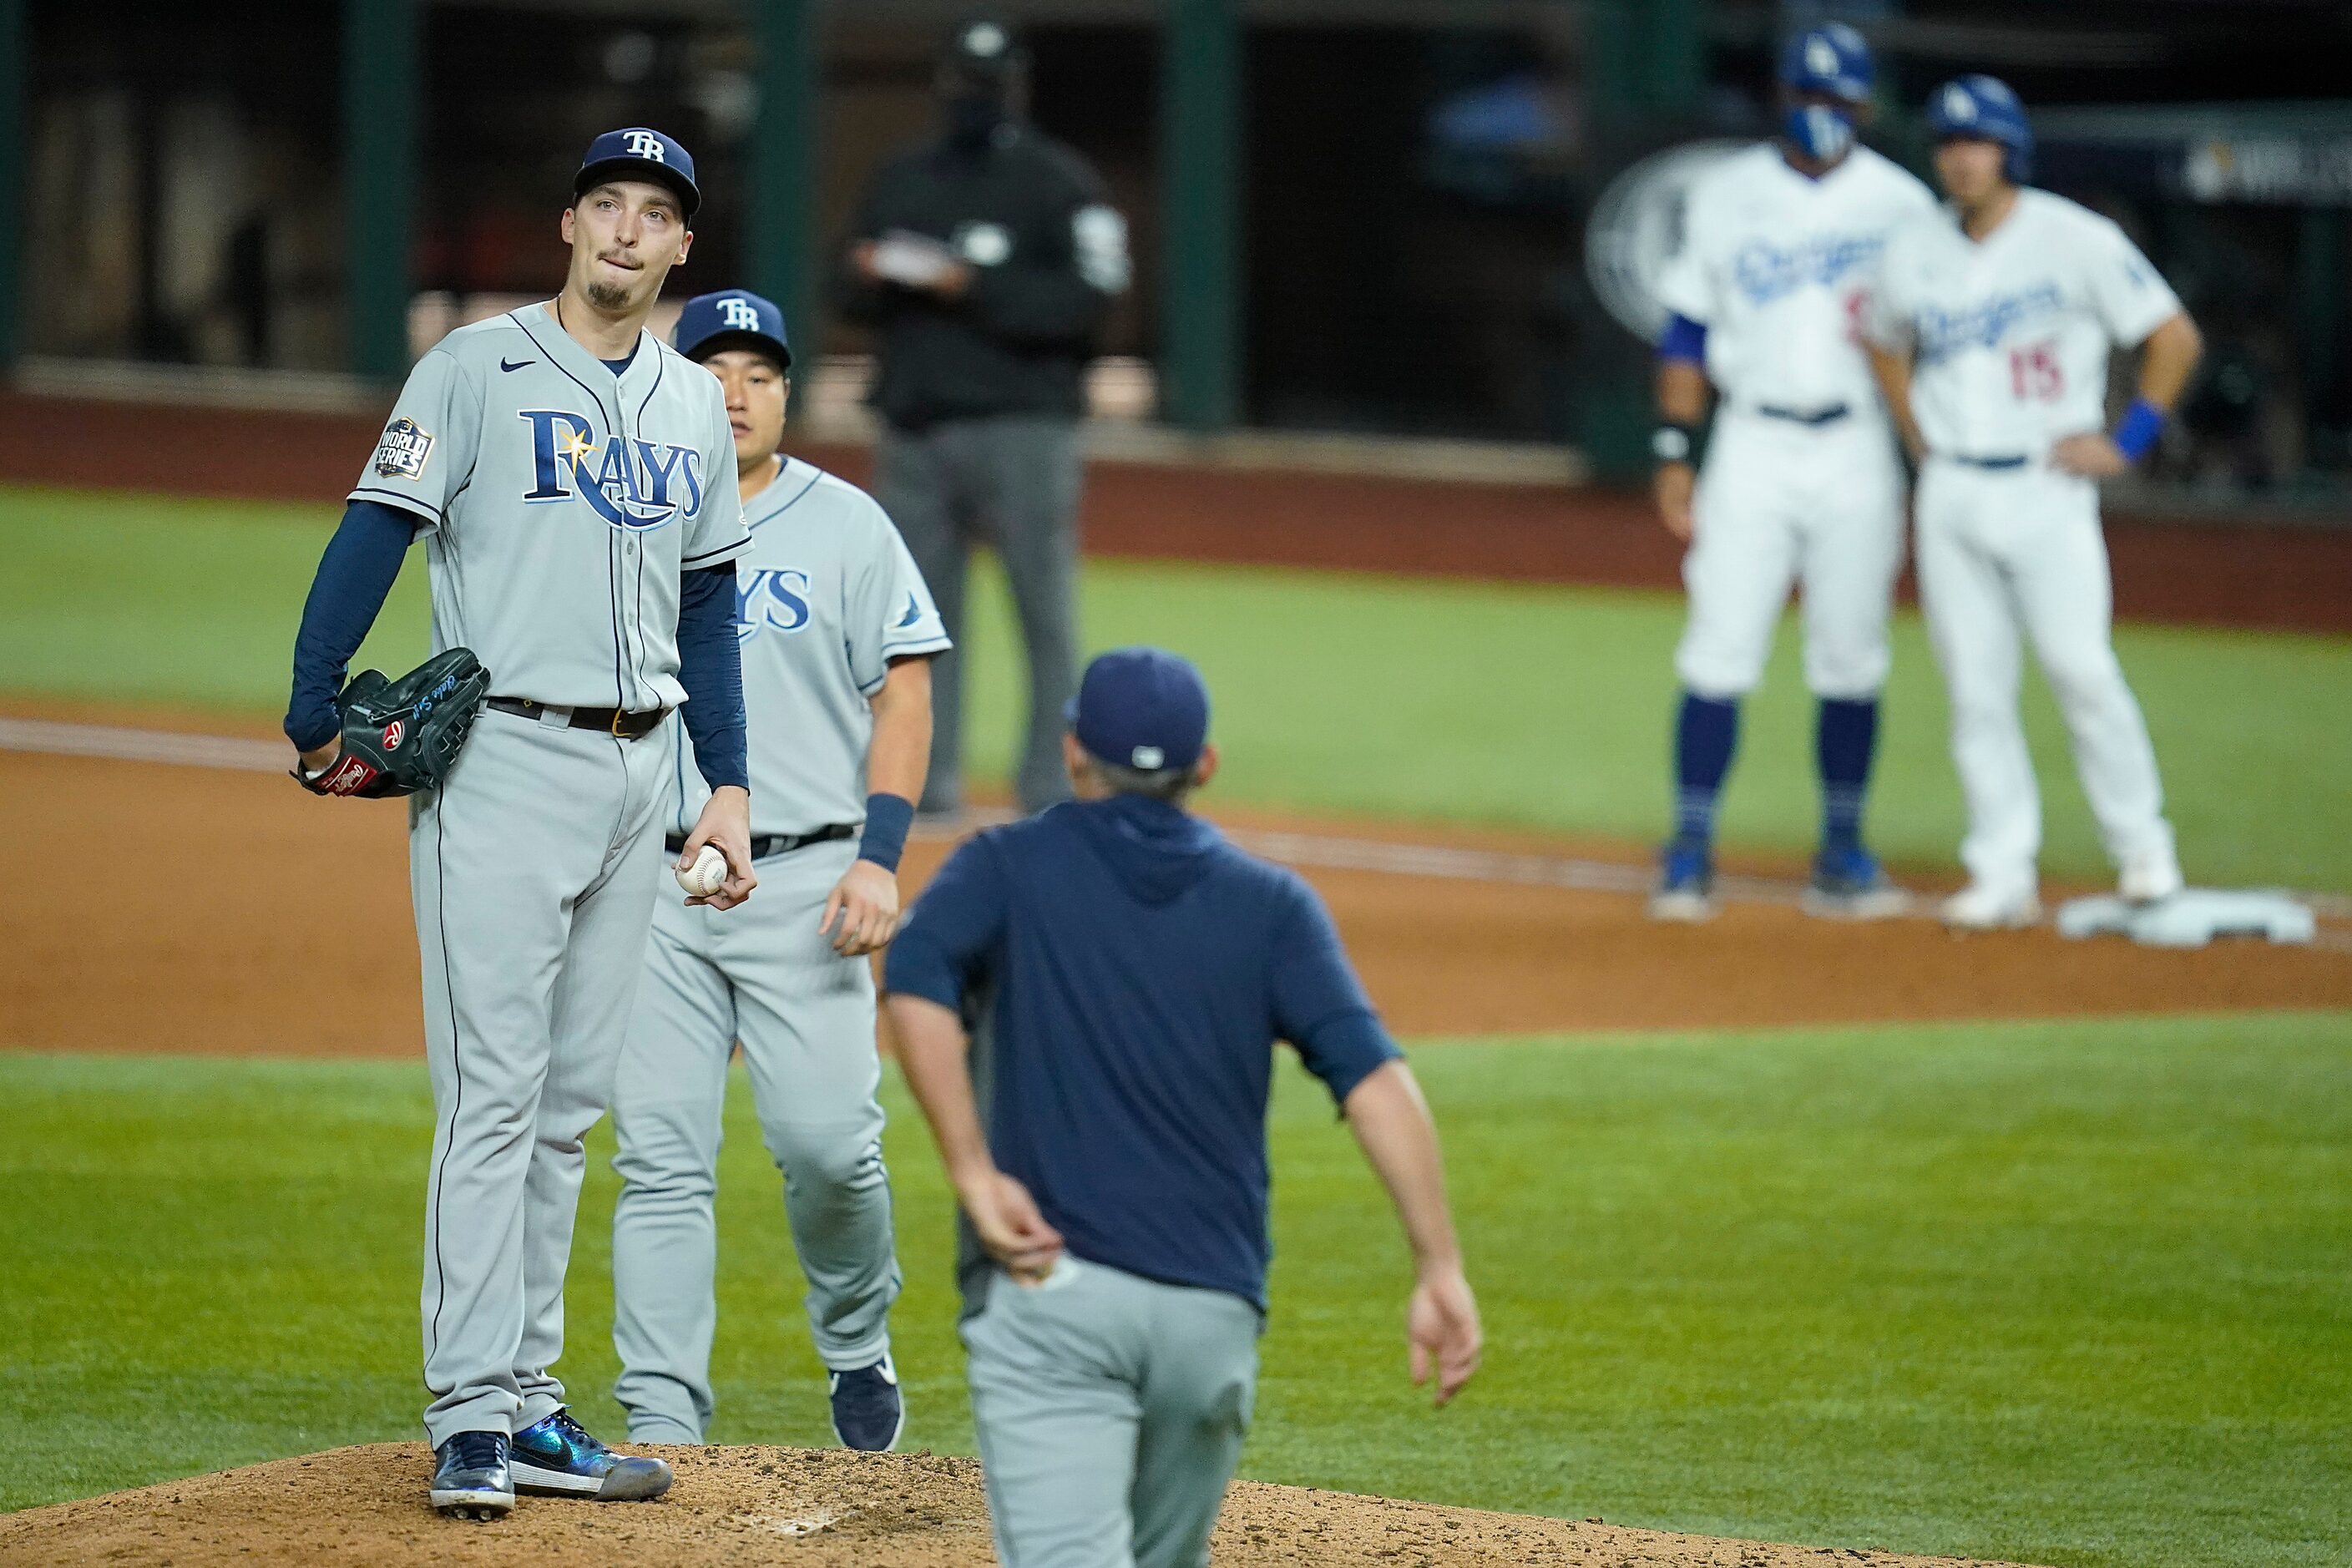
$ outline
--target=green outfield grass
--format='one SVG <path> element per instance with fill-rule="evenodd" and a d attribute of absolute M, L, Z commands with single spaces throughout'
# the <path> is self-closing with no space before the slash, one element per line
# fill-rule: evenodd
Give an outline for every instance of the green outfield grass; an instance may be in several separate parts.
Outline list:
<path fill-rule="evenodd" d="M 1454 1409 L 1429 1414 L 1402 1376 L 1402 1253 L 1381 1200 L 1317 1087 L 1286 1068 L 1273 1127 L 1279 1251 L 1258 1421 L 1244 1466 L 1255 1478 L 1716 1533 L 2135 1568 L 2232 1568 L 2347 1561 L 2352 1541 L 2352 1013 L 2170 1020 L 1645 1037 L 1450 1045 L 1415 1058 L 1442 1120 L 1492 1343 L 1483 1376 Z M 416 1066 L 0 1055 L 11 1132 L 1 1143 L 0 1507 L 19 1507 L 343 1443 L 416 1435 L 416 1269 L 430 1102 Z M 780 1205 L 738 1075 L 722 1173 L 719 1441 L 824 1442 L 821 1382 L 802 1325 Z M 913 1409 L 908 1446 L 971 1451 L 949 1280 L 949 1206 L 933 1162 L 893 1076 L 891 1135 L 908 1288 L 895 1323 Z M 600 1128 L 574 1262 L 565 1373 L 591 1424 L 610 1432 L 609 1138 Z"/>
<path fill-rule="evenodd" d="M 1086 577 L 1085 633 L 1090 647 L 1153 640 L 1194 655 L 1213 679 L 1228 766 L 1219 793 L 1233 802 L 1559 830 L 1646 841 L 1663 829 L 1677 598 L 1659 593 L 1485 584 L 1103 561 Z M 0 692 L 159 702 L 250 715 L 282 711 L 291 635 L 331 510 L 0 489 L 0 539 L 16 568 L 0 581 Z M 2352 639 L 2127 626 L 2118 642 L 2154 731 L 2189 875 L 2201 881 L 2352 889 Z M 1922 868 L 1950 865 L 1960 828 L 1960 804 L 1945 746 L 1943 694 L 1916 616 L 1900 618 L 1872 831 L 1889 858 Z M 1816 824 L 1809 722 L 1792 626 L 1782 637 L 1767 686 L 1748 706 L 1744 754 L 1728 795 L 1724 833 L 1730 845 L 1783 852 L 1809 849 Z M 975 620 L 971 740 L 976 776 L 1003 776 L 1010 749 L 1019 674 L 1002 592 L 986 577 Z M 2047 869 L 2060 876 L 2104 876 L 2105 868 L 2053 710 L 2035 677 L 2027 709 L 2048 803 Z M 369 657 L 391 668 L 413 662 L 424 645 L 422 560 L 415 554 Z"/>

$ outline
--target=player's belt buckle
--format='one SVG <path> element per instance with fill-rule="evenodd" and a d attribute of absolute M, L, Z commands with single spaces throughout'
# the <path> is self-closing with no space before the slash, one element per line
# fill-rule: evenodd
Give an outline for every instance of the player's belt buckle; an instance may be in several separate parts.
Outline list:
<path fill-rule="evenodd" d="M 611 733 L 616 738 L 625 738 L 627 723 L 634 716 L 626 710 L 617 707 L 613 710 L 609 728 Z"/>

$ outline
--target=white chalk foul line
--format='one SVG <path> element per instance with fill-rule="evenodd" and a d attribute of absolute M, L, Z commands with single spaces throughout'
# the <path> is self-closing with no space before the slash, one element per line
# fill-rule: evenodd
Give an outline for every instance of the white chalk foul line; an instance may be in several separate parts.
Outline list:
<path fill-rule="evenodd" d="M 286 773 L 293 763 L 290 745 L 240 738 L 0 717 L 0 750 L 146 763 L 173 763 L 249 772 Z"/>
<path fill-rule="evenodd" d="M 1229 828 L 1226 836 L 1244 848 L 1284 863 L 1301 867 L 1545 887 L 1639 896 L 1649 891 L 1654 872 L 1646 865 L 1272 830 Z M 282 744 L 240 738 L 0 717 L 0 750 L 281 773 L 289 766 L 289 749 Z M 1725 875 L 1717 879 L 1717 892 L 1727 900 L 1794 907 L 1802 900 L 1803 884 L 1782 879 Z M 2292 893 L 2323 919 L 2352 922 L 2352 898 L 2326 893 Z M 1011 819 L 1009 812 L 971 811 L 952 829 L 922 831 L 924 837 L 957 837 L 971 828 Z M 2352 952 L 2352 933 L 2321 931 L 2316 944 L 2335 951 Z M 1914 915 L 1932 918 L 1933 900 L 1916 900 Z"/>

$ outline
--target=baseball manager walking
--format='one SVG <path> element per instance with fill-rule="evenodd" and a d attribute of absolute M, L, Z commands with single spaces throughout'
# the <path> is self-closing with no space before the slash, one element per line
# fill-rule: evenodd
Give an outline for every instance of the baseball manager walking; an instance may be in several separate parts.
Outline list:
<path fill-rule="evenodd" d="M 1482 1332 L 1447 1210 L 1437 1138 L 1413 1079 L 1370 1005 L 1321 901 L 1296 875 L 1236 851 L 1183 804 L 1215 771 L 1205 689 L 1191 663 L 1156 649 L 1105 653 L 1086 671 L 1062 752 L 1077 800 L 971 839 L 952 856 L 916 906 L 887 960 L 886 986 L 905 1074 L 930 1124 L 963 1209 L 959 1263 L 971 1395 L 998 1554 L 1007 1568 L 1200 1568 L 1251 1416 L 1269 1252 L 1265 1121 L 1275 1041 L 1286 1039 L 1330 1091 L 1397 1205 L 1416 1264 L 1407 1322 L 1414 1382 L 1434 1373 L 1441 1405 L 1475 1371 Z"/>

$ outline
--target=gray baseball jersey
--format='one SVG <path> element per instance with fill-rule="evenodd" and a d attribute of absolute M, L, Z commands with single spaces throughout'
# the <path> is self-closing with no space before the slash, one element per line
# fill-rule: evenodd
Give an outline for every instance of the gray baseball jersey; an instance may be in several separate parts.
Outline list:
<path fill-rule="evenodd" d="M 471 647 L 491 673 L 493 692 L 555 706 L 541 720 L 486 710 L 441 788 L 411 798 L 411 869 L 436 1126 L 427 1184 L 423 1314 L 427 1436 L 436 1444 L 463 1430 L 520 1430 L 560 1407 L 563 1287 L 588 1130 L 604 1111 L 643 966 L 660 861 L 674 716 L 639 741 L 568 725 L 572 707 L 671 708 L 682 701 L 676 635 L 681 570 L 728 563 L 749 546 L 733 476 L 732 439 L 717 382 L 647 333 L 620 374 L 572 340 L 541 304 L 455 331 L 419 361 L 352 498 L 400 507 L 425 523 L 436 647 Z"/>
<path fill-rule="evenodd" d="M 735 486 L 732 437 L 717 381 L 648 332 L 641 332 L 634 359 L 618 376 L 558 326 L 549 307 L 536 304 L 457 330 L 426 353 L 412 372 L 374 454 L 350 497 L 403 508 L 426 522 L 435 647 L 470 647 L 491 674 L 494 693 L 551 704 L 646 710 L 682 703 L 676 635 L 681 571 L 721 565 L 749 547 Z"/>
<path fill-rule="evenodd" d="M 715 1406 L 709 1366 L 716 1320 L 714 1180 L 730 1055 L 740 1040 L 767 1150 L 784 1174 L 787 1215 L 807 1287 L 806 1311 L 821 1362 L 836 1372 L 868 1366 L 888 1354 L 887 1314 L 900 1289 L 881 1135 L 873 973 L 868 959 L 839 955 L 818 928 L 828 895 L 856 858 L 856 843 L 839 839 L 767 857 L 751 905 L 719 915 L 666 888 L 656 900 L 643 984 L 618 1068 L 613 1110 L 623 1188 L 614 1211 L 614 1338 L 623 1370 L 615 1387 L 634 1441 L 701 1443 Z M 739 567 L 739 615 L 755 834 L 794 835 L 863 818 L 870 706 L 893 658 L 934 654 L 950 646 L 928 589 L 887 513 L 861 490 L 804 462 L 786 458 L 776 479 L 745 507 L 753 545 Z M 673 732 L 665 809 L 673 831 L 687 832 L 709 792 Z"/>
<path fill-rule="evenodd" d="M 776 479 L 743 507 L 752 543 L 738 567 L 738 606 L 755 835 L 792 835 L 864 818 L 866 754 L 874 727 L 869 700 L 882 687 L 891 659 L 944 651 L 951 646 L 927 585 L 887 513 L 864 490 L 805 462 L 787 457 Z M 688 832 L 709 793 L 681 739 L 673 737 L 671 830 Z"/>

